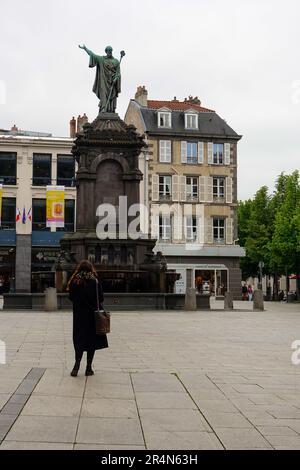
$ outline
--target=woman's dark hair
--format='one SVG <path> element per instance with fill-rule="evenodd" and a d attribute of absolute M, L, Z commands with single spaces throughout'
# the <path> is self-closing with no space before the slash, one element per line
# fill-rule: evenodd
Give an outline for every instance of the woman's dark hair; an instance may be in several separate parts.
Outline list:
<path fill-rule="evenodd" d="M 84 260 L 79 263 L 74 272 L 70 278 L 67 285 L 67 291 L 69 291 L 71 285 L 74 279 L 77 275 L 79 273 L 91 273 L 95 278 L 99 277 L 97 276 L 97 272 L 94 267 L 92 263 L 87 260 Z"/>

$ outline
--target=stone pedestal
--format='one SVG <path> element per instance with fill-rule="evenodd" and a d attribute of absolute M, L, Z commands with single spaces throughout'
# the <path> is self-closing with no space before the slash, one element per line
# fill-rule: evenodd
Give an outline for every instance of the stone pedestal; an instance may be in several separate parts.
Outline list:
<path fill-rule="evenodd" d="M 72 151 L 78 164 L 78 171 L 76 177 L 77 194 L 76 215 L 76 233 L 65 234 L 61 240 L 62 252 L 66 253 L 68 259 L 61 263 L 62 269 L 69 276 L 76 264 L 85 259 L 93 263 L 100 277 L 105 292 L 160 292 L 166 289 L 165 274 L 167 264 L 152 252 L 156 242 L 147 234 L 139 234 L 137 239 L 133 238 L 128 230 L 140 210 L 140 197 L 139 184 L 143 177 L 139 167 L 139 154 L 146 145 L 143 139 L 136 131 L 134 126 L 125 124 L 116 113 L 100 113 L 92 123 L 84 124 L 82 132 L 78 134 Z M 108 230 L 99 223 L 104 217 L 109 225 Z"/>
<path fill-rule="evenodd" d="M 233 310 L 233 301 L 234 297 L 233 293 L 229 292 L 227 292 L 225 293 L 224 306 L 224 310 L 227 311 Z"/>
<path fill-rule="evenodd" d="M 264 305 L 263 292 L 260 290 L 255 290 L 253 294 L 253 310 L 256 311 L 263 311 L 264 309 Z"/>
<path fill-rule="evenodd" d="M 54 288 L 50 287 L 45 290 L 45 310 L 48 311 L 56 311 L 57 309 L 57 293 L 56 288 Z"/>

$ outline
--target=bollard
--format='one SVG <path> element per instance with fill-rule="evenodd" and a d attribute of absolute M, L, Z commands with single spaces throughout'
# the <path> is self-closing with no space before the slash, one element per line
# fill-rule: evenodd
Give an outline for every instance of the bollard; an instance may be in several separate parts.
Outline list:
<path fill-rule="evenodd" d="M 196 300 L 196 289 L 194 288 L 188 288 L 186 289 L 185 300 L 185 305 L 184 309 L 190 311 L 196 310 L 197 309 Z"/>
<path fill-rule="evenodd" d="M 263 292 L 260 290 L 255 290 L 253 294 L 253 311 L 264 311 L 264 305 Z"/>
<path fill-rule="evenodd" d="M 48 311 L 56 311 L 57 309 L 57 293 L 56 288 L 55 288 L 50 287 L 45 290 L 45 310 Z"/>
<path fill-rule="evenodd" d="M 226 311 L 233 310 L 233 293 L 229 292 L 227 292 L 225 293 L 224 306 L 224 310 Z"/>

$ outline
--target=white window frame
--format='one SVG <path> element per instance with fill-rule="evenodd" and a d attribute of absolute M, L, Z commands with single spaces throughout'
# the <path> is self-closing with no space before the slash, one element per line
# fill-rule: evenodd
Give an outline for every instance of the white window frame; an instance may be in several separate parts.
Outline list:
<path fill-rule="evenodd" d="M 196 113 L 185 113 L 185 129 L 198 129 L 198 114 Z M 191 121 L 195 121 L 193 123 L 193 125 L 189 125 L 189 120 Z"/>
<path fill-rule="evenodd" d="M 198 143 L 193 141 L 187 141 L 187 145 L 186 162 L 187 164 L 192 165 L 190 164 L 197 165 L 198 163 Z M 195 152 L 195 154 L 193 157 L 189 157 L 188 155 L 189 151 L 189 145 L 190 147 L 190 148 L 194 148 Z"/>
<path fill-rule="evenodd" d="M 226 234 L 225 230 L 226 230 L 225 222 L 225 218 L 219 217 L 213 217 L 213 239 L 215 244 L 225 244 L 226 238 Z M 217 230 L 217 236 L 215 236 L 215 230 Z M 223 224 L 223 225 L 220 223 L 221 221 Z M 220 235 L 223 234 L 223 236 Z M 216 223 L 217 221 L 217 225 Z"/>
<path fill-rule="evenodd" d="M 166 216 L 167 215 L 160 214 L 159 217 L 159 240 L 162 241 L 171 241 L 172 237 L 172 224 L 171 217 L 170 215 Z"/>
<path fill-rule="evenodd" d="M 159 175 L 159 198 L 162 199 L 170 199 L 171 201 L 172 195 L 172 176 L 170 175 Z M 167 191 L 167 187 L 169 186 L 169 191 Z M 161 192 L 161 187 L 163 188 Z M 161 180 L 161 179 L 163 179 L 162 183 Z"/>
<path fill-rule="evenodd" d="M 198 222 L 196 216 L 187 216 L 185 220 L 186 223 L 185 228 L 185 236 L 187 241 L 196 241 L 198 236 Z"/>
<path fill-rule="evenodd" d="M 214 142 L 213 145 L 213 164 L 216 165 L 223 165 L 225 164 L 224 159 L 225 159 L 224 150 L 224 144 L 222 143 L 218 143 Z M 222 146 L 222 161 L 220 161 L 220 153 L 219 149 L 218 149 L 216 161 L 215 160 L 215 146 Z"/>
<path fill-rule="evenodd" d="M 213 179 L 213 197 L 219 199 L 225 199 L 226 191 L 225 177 L 220 177 L 214 176 Z M 221 186 L 221 182 L 223 182 L 223 194 L 221 194 L 221 190 L 220 192 Z M 215 180 L 218 183 L 216 184 L 215 185 Z M 215 194 L 215 189 L 217 189 L 216 193 Z"/>
<path fill-rule="evenodd" d="M 171 140 L 160 140 L 159 143 L 159 162 L 162 163 L 171 163 L 172 153 L 172 145 Z"/>
<path fill-rule="evenodd" d="M 158 127 L 163 128 L 170 128 L 172 127 L 171 112 L 165 111 L 162 111 L 158 112 Z M 161 119 L 163 120 L 163 124 L 161 124 Z"/>
<path fill-rule="evenodd" d="M 198 200 L 199 194 L 199 184 L 198 177 L 192 176 L 186 176 L 186 199 L 189 200 Z M 196 193 L 194 190 L 196 186 Z M 190 179 L 190 182 L 187 181 Z"/>

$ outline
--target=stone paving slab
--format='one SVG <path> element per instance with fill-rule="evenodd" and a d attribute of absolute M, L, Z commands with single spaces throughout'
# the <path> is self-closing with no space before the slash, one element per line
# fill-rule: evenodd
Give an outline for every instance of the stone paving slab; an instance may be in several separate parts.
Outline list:
<path fill-rule="evenodd" d="M 183 312 L 114 312 L 113 330 L 109 337 L 110 348 L 96 353 L 94 367 L 96 376 L 85 378 L 85 356 L 77 379 L 69 376 L 74 360 L 72 341 L 72 317 L 70 312 L 0 312 L 0 338 L 7 344 L 7 365 L 0 368 L 0 449 L 188 449 L 300 449 L 300 367 L 291 363 L 292 345 L 300 330 L 300 309 L 297 304 L 266 304 L 266 312 L 247 312 L 241 301 L 239 311 Z M 153 324 L 160 324 L 159 331 L 153 331 Z"/>

